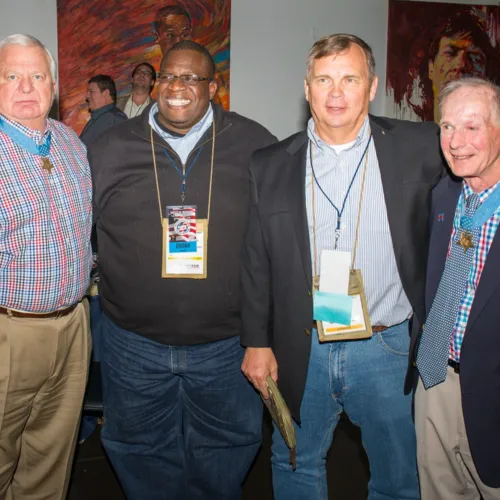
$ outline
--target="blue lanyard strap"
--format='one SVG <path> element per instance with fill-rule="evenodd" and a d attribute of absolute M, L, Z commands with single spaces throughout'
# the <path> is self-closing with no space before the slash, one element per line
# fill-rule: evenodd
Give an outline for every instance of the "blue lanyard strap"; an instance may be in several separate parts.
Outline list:
<path fill-rule="evenodd" d="M 465 194 L 461 196 L 459 209 L 460 217 L 460 227 L 468 231 L 472 231 L 483 226 L 483 224 L 487 222 L 500 206 L 500 183 L 499 183 L 484 202 L 479 206 L 472 217 L 466 216 L 465 213 Z"/>
<path fill-rule="evenodd" d="M 372 138 L 372 134 L 371 133 L 368 142 L 356 168 L 355 172 L 352 178 L 345 196 L 343 201 L 341 210 L 340 211 L 330 198 L 325 192 L 321 186 L 318 181 L 315 173 L 313 164 L 312 151 L 313 144 L 314 143 L 310 142 L 310 161 L 312 173 L 314 181 L 322 193 L 337 213 L 338 218 L 336 231 L 339 232 L 341 228 L 341 220 L 346 204 L 348 198 L 355 179 L 366 155 Z M 338 236 L 335 238 L 338 239 Z"/>
<path fill-rule="evenodd" d="M 181 178 L 181 201 L 183 204 L 185 200 L 186 184 L 186 180 L 201 152 L 203 146 L 201 146 L 193 160 L 187 170 L 183 164 L 182 171 L 178 167 L 168 152 L 166 148 L 162 147 L 163 152 L 170 162 L 175 169 L 178 174 Z"/>
<path fill-rule="evenodd" d="M 44 142 L 39 145 L 37 145 L 35 141 L 7 122 L 0 117 L 0 130 L 10 137 L 14 142 L 27 151 L 32 154 L 43 157 L 49 157 L 51 141 L 51 132 L 49 132 Z"/>

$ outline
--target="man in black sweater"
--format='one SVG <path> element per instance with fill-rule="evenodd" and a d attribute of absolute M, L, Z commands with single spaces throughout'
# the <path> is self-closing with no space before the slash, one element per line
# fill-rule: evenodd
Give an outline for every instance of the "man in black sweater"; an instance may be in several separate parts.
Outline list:
<path fill-rule="evenodd" d="M 253 151 L 276 141 L 263 126 L 211 103 L 216 90 L 213 60 L 205 48 L 189 40 L 176 44 L 163 59 L 159 76 L 158 101 L 149 111 L 114 128 L 90 147 L 89 154 L 93 172 L 96 225 L 100 252 L 100 293 L 104 312 L 102 365 L 105 422 L 102 434 L 103 443 L 129 500 L 235 499 L 241 497 L 241 484 L 261 442 L 262 401 L 240 371 L 244 351 L 240 344 L 240 259 L 249 201 L 248 165 Z M 195 244 L 196 250 L 186 254 L 175 250 Z M 185 215 L 176 219 L 174 212 Z"/>

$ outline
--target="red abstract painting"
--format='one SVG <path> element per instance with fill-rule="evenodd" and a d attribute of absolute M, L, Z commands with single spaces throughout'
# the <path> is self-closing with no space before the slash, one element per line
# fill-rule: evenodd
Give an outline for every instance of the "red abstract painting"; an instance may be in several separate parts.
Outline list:
<path fill-rule="evenodd" d="M 119 96 L 130 92 L 131 73 L 135 65 L 141 62 L 150 62 L 158 72 L 162 55 L 171 43 L 162 27 L 166 7 L 176 5 L 187 11 L 191 25 L 188 37 L 207 47 L 216 62 L 218 84 L 217 101 L 229 110 L 230 30 L 230 0 L 127 0 L 57 0 L 58 16 L 59 105 L 59 118 L 79 134 L 89 117 L 85 96 L 89 78 L 97 74 L 107 74 L 114 78 Z"/>
<path fill-rule="evenodd" d="M 500 83 L 500 8 L 496 6 L 489 6 L 389 0 L 389 23 L 386 92 L 387 96 L 386 115 L 417 121 L 439 121 L 438 95 L 441 89 L 447 82 L 463 77 L 479 77 L 488 79 L 496 83 Z"/>

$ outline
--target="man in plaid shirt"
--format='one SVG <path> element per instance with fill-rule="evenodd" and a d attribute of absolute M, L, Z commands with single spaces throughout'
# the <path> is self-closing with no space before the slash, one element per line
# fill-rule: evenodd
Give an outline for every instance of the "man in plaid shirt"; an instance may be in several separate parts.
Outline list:
<path fill-rule="evenodd" d="M 434 188 L 431 215 L 431 233 L 426 288 L 427 319 L 422 333 L 411 353 L 419 375 L 415 398 L 415 415 L 418 467 L 423 500 L 471 499 L 500 500 L 500 272 L 500 237 L 498 229 L 500 221 L 500 87 L 478 78 L 463 78 L 450 83 L 440 93 L 441 129 L 441 147 L 454 177 L 446 177 Z"/>
<path fill-rule="evenodd" d="M 35 38 L 25 35 L 12 35 L 0 42 L 0 498 L 63 499 L 66 494 L 86 381 L 91 345 L 87 301 L 81 301 L 88 285 L 91 266 L 90 232 L 91 226 L 91 179 L 85 148 L 74 132 L 62 124 L 47 117 L 54 100 L 56 85 L 56 65 L 49 51 Z"/>

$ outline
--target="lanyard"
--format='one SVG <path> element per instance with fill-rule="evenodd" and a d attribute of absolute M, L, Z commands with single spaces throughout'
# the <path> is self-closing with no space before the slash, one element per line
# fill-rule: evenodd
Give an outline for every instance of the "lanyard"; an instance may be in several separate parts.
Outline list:
<path fill-rule="evenodd" d="M 351 266 L 352 271 L 354 268 L 358 241 L 360 220 L 361 218 L 361 211 L 367 168 L 368 158 L 367 147 L 361 160 L 365 159 L 363 172 L 361 189 L 358 210 L 358 215 L 356 225 L 354 245 Z M 314 256 L 313 261 L 314 268 L 313 285 L 314 290 L 319 289 L 319 276 L 317 270 L 317 247 L 316 228 L 315 205 L 315 197 L 314 182 L 311 183 L 312 193 L 312 211 L 313 233 Z M 335 250 L 337 247 L 337 243 L 338 239 L 336 235 L 335 244 Z M 310 146 L 312 147 L 312 142 Z"/>
<path fill-rule="evenodd" d="M 363 161 L 367 155 L 368 150 L 372 137 L 371 133 L 369 139 L 361 158 L 358 164 L 354 173 L 343 201 L 341 210 L 339 210 L 322 188 L 318 181 L 314 170 L 313 161 L 313 144 L 310 140 L 310 161 L 313 178 L 312 184 L 316 183 L 321 192 L 325 197 L 337 213 L 337 225 L 335 231 L 335 236 L 334 249 L 337 249 L 338 243 L 339 238 L 340 238 L 342 218 L 348 197 L 349 197 L 352 186 L 360 168 Z M 313 190 L 314 193 L 314 187 Z"/>
<path fill-rule="evenodd" d="M 212 191 L 213 171 L 214 167 L 215 145 L 215 138 L 216 134 L 215 121 L 213 121 L 212 126 L 212 142 L 211 163 L 210 172 L 209 189 L 208 198 L 207 221 L 207 225 L 209 224 L 210 218 L 211 205 Z M 162 205 L 161 201 L 159 183 L 157 171 L 155 151 L 154 150 L 153 133 L 153 129 L 150 125 L 150 140 L 152 152 L 153 165 L 154 169 L 157 192 L 158 204 L 159 204 L 160 224 L 163 225 Z"/>
<path fill-rule="evenodd" d="M 166 149 L 167 148 L 162 148 L 163 152 L 170 162 L 175 169 L 178 174 L 181 178 L 181 202 L 183 205 L 185 200 L 186 184 L 186 180 L 201 152 L 203 145 L 198 150 L 198 152 L 186 172 L 186 165 L 182 163 L 182 172 L 178 167 L 175 162 L 171 157 Z"/>
<path fill-rule="evenodd" d="M 10 137 L 14 142 L 27 151 L 32 154 L 43 157 L 49 156 L 51 143 L 51 132 L 49 132 L 44 142 L 39 145 L 37 145 L 35 141 L 13 126 L 5 121 L 0 116 L 0 130 Z"/>

